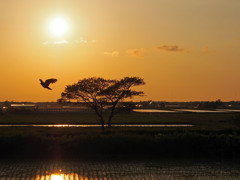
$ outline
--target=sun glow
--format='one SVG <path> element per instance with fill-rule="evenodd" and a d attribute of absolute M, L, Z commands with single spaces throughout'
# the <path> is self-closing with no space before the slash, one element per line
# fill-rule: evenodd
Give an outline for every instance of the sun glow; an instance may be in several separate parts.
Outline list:
<path fill-rule="evenodd" d="M 51 34 L 52 35 L 56 37 L 61 37 L 67 34 L 70 28 L 69 22 L 68 22 L 67 18 L 60 16 L 56 16 L 52 18 L 49 22 L 48 26 L 48 30 Z"/>

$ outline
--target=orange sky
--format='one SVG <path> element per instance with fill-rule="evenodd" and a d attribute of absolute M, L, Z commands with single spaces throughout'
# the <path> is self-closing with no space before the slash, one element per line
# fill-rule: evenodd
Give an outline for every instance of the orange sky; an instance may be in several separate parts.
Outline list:
<path fill-rule="evenodd" d="M 147 84 L 140 88 L 146 93 L 146 97 L 135 99 L 140 100 L 190 101 L 223 99 L 223 101 L 240 100 L 240 70 L 240 25 L 239 21 L 240 13 L 240 0 L 203 0 L 199 1 L 187 0 L 133 0 L 129 1 L 115 0 L 91 0 L 87 1 L 79 0 L 20 0 L 8 0 L 0 2 L 0 58 L 1 66 L 0 71 L 1 77 L 0 101 L 10 100 L 19 101 L 56 101 L 67 84 L 72 84 L 83 78 L 94 76 L 108 78 L 122 78 L 126 76 L 138 76 L 144 78 Z M 56 15 L 63 16 L 68 20 L 69 30 L 64 36 L 56 37 L 50 33 L 47 27 L 51 18 Z M 58 78 L 58 83 L 51 85 L 53 92 L 42 88 L 39 83 L 39 78 L 45 79 L 50 78 Z"/>

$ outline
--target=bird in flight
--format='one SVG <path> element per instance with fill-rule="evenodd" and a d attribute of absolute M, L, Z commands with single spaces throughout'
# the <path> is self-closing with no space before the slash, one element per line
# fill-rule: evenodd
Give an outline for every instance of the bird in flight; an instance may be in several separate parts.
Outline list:
<path fill-rule="evenodd" d="M 49 88 L 49 86 L 52 82 L 53 83 L 57 82 L 57 79 L 51 78 L 52 79 L 47 79 L 44 83 L 44 81 L 41 80 L 43 79 L 38 79 L 40 80 L 40 84 L 41 84 L 43 88 L 47 88 L 47 89 L 51 90 L 53 89 Z"/>

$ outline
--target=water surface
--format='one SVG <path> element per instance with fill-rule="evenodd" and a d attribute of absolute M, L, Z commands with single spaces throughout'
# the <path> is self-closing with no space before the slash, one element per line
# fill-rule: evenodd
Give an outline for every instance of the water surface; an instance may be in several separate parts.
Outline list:
<path fill-rule="evenodd" d="M 240 166 L 238 162 L 228 161 L 222 161 L 186 160 L 169 160 L 157 161 L 139 160 L 137 161 L 113 161 L 109 162 L 105 161 L 37 161 L 26 161 L 0 162 L 0 179 L 23 180 L 29 179 L 34 180 L 115 180 L 119 179 L 123 180 L 148 180 L 152 179 L 173 180 L 211 180 L 209 179 L 218 180 L 234 180 L 240 179 Z"/>
<path fill-rule="evenodd" d="M 21 125 L 23 124 L 11 124 L 7 125 L 0 125 L 0 127 L 57 127 L 61 128 L 74 127 L 101 127 L 101 125 L 83 125 L 65 124 L 61 124 L 45 125 L 41 125 L 27 124 Z M 194 125 L 188 124 L 112 124 L 112 127 L 190 127 Z M 107 126 L 106 124 L 105 126 Z"/>
<path fill-rule="evenodd" d="M 222 109 L 210 110 L 206 110 L 192 109 L 176 109 L 176 111 L 184 112 L 188 112 L 201 113 L 228 113 L 228 111 Z"/>
<path fill-rule="evenodd" d="M 203 113 L 225 113 L 236 112 L 240 112 L 240 110 L 236 110 L 224 109 L 208 110 L 191 109 L 179 109 L 167 110 L 151 109 L 135 109 L 132 111 L 136 112 L 145 113 L 182 113 L 186 112 Z"/>
<path fill-rule="evenodd" d="M 143 112 L 148 113 L 175 113 L 178 111 L 172 110 L 166 110 L 152 109 L 135 109 L 132 111 L 137 112 L 141 112 L 145 113 Z"/>

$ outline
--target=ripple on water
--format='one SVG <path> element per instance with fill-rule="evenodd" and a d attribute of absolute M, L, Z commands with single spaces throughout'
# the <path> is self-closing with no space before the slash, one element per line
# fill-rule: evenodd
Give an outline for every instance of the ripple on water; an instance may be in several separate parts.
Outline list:
<path fill-rule="evenodd" d="M 75 161 L 41 161 L 35 162 L 31 161 L 21 162 L 0 162 L 0 179 L 40 179 L 57 180 L 82 179 L 87 180 L 110 179 L 108 180 L 117 179 L 165 179 L 169 179 L 173 180 L 178 179 L 194 179 L 198 180 L 203 179 L 240 179 L 240 167 L 239 163 L 231 162 L 223 162 L 187 161 L 168 161 L 163 161 L 124 161 L 107 162 L 105 161 L 83 161 L 79 162 Z"/>

